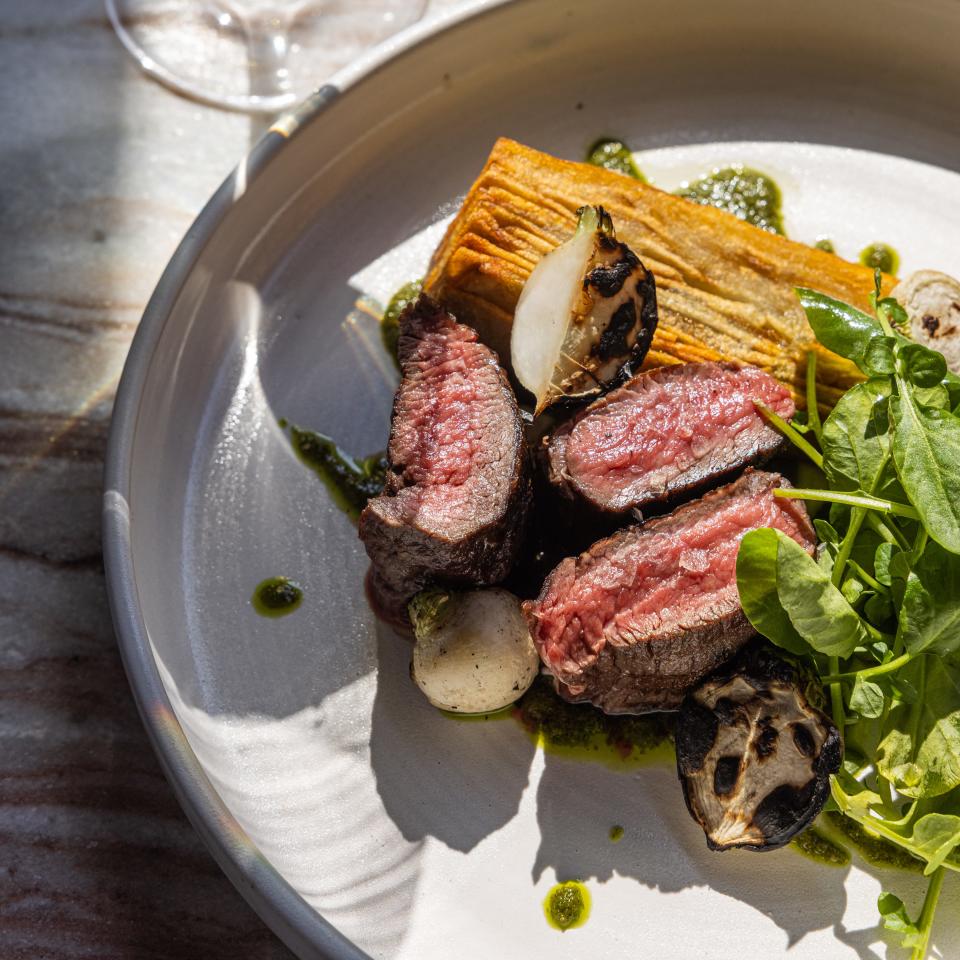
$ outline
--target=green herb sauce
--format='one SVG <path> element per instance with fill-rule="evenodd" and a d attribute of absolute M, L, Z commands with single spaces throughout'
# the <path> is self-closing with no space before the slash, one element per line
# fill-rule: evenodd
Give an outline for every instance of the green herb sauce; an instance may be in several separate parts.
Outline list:
<path fill-rule="evenodd" d="M 609 831 L 608 836 L 611 843 L 618 843 L 623 838 L 625 831 L 621 825 L 613 825 Z"/>
<path fill-rule="evenodd" d="M 321 434 L 299 428 L 280 420 L 280 425 L 287 428 L 292 446 L 299 459 L 320 477 L 335 503 L 355 521 L 370 498 L 377 495 L 383 488 L 388 467 L 384 453 L 376 453 L 364 458 L 355 459 L 343 451 L 329 438 Z"/>
<path fill-rule="evenodd" d="M 838 812 L 832 811 L 825 814 L 829 824 L 837 829 L 852 846 L 856 849 L 866 862 L 874 866 L 885 867 L 893 867 L 913 872 L 922 873 L 925 864 L 901 848 L 883 839 L 869 835 L 860 824 Z"/>
<path fill-rule="evenodd" d="M 883 243 L 873 243 L 864 248 L 860 253 L 860 262 L 866 266 L 877 269 L 889 274 L 895 274 L 899 265 L 899 256 L 893 248 Z"/>
<path fill-rule="evenodd" d="M 587 151 L 586 162 L 599 167 L 629 176 L 645 183 L 646 179 L 635 163 L 631 151 L 622 141 L 616 139 L 600 138 Z"/>
<path fill-rule="evenodd" d="M 399 330 L 399 317 L 406 306 L 418 297 L 422 289 L 422 280 L 416 280 L 404 284 L 391 298 L 382 316 L 380 326 L 382 341 L 387 352 L 399 368 L 398 352 Z"/>
<path fill-rule="evenodd" d="M 826 237 L 821 237 L 815 242 L 814 247 L 817 249 L 830 253 L 835 253 L 836 251 L 832 240 Z"/>
<path fill-rule="evenodd" d="M 588 918 L 590 909 L 590 896 L 586 887 L 578 881 L 567 881 L 553 886 L 543 902 L 544 912 L 548 923 L 556 929 L 563 931 L 583 925 Z"/>
<path fill-rule="evenodd" d="M 738 165 L 716 170 L 695 181 L 684 184 L 676 191 L 677 195 L 701 204 L 713 206 L 731 213 L 739 218 L 768 231 L 784 235 L 784 229 L 781 208 L 782 197 L 779 187 L 769 176 L 752 169 Z"/>
<path fill-rule="evenodd" d="M 823 864 L 836 867 L 843 867 L 849 864 L 852 856 L 846 848 L 830 839 L 818 829 L 811 826 L 791 841 L 790 847 L 808 858 Z"/>
<path fill-rule="evenodd" d="M 556 694 L 549 679 L 540 675 L 516 705 L 515 716 L 543 749 L 547 752 L 574 758 L 601 762 L 615 769 L 646 764 L 653 761 L 673 761 L 671 725 L 664 715 L 628 716 L 609 716 L 587 704 L 569 704 Z"/>
<path fill-rule="evenodd" d="M 286 577 L 280 576 L 266 579 L 257 585 L 251 597 L 251 603 L 255 611 L 265 617 L 275 618 L 287 615 L 294 611 L 301 605 L 303 597 L 303 591 L 300 585 Z"/>

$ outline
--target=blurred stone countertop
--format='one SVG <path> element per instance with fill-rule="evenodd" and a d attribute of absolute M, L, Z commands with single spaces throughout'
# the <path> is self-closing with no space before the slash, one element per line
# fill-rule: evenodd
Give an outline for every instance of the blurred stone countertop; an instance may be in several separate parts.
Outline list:
<path fill-rule="evenodd" d="M 206 107 L 175 94 L 142 75 L 111 29 L 100 0 L 0 0 L 0 609 L 0 956 L 3 960 L 67 958 L 288 958 L 290 954 L 226 880 L 181 811 L 148 743 L 123 672 L 107 608 L 100 545 L 100 482 L 113 397 L 128 347 L 147 299 L 178 242 L 204 203 L 255 139 L 263 121 Z M 452 9 L 456 0 L 431 0 L 427 17 Z"/>

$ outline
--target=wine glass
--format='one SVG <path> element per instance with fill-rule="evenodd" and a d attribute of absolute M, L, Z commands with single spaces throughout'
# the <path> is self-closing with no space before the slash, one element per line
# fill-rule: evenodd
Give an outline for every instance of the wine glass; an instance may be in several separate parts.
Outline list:
<path fill-rule="evenodd" d="M 330 75 L 373 45 L 422 17 L 428 0 L 104 0 L 108 16 L 121 41 L 146 73 L 168 86 L 205 103 L 242 112 L 275 114 L 301 100 Z"/>

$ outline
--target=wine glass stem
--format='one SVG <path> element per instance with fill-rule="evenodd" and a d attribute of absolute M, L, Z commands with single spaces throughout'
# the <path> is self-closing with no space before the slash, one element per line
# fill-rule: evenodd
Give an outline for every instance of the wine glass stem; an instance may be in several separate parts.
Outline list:
<path fill-rule="evenodd" d="M 289 42 L 289 19 L 275 13 L 268 15 L 245 16 L 241 21 L 246 40 L 249 59 L 249 91 L 252 96 L 270 98 L 289 93 L 292 87 L 288 63 L 290 49 Z"/>

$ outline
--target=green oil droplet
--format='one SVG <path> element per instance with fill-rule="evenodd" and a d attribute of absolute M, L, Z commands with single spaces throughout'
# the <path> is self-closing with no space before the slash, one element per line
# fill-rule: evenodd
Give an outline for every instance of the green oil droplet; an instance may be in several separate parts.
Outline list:
<path fill-rule="evenodd" d="M 513 714 L 546 753 L 564 757 L 599 762 L 612 769 L 620 770 L 662 762 L 674 764 L 671 718 L 662 714 L 651 714 L 642 716 L 608 715 L 588 704 L 572 704 L 562 699 L 555 691 L 549 678 L 540 676 L 520 699 Z"/>
<path fill-rule="evenodd" d="M 251 599 L 251 604 L 259 615 L 274 618 L 284 616 L 294 611 L 301 605 L 303 597 L 303 591 L 300 585 L 286 577 L 280 576 L 266 579 L 256 586 Z"/>
<path fill-rule="evenodd" d="M 843 867 L 850 863 L 851 856 L 848 850 L 842 845 L 833 841 L 822 832 L 814 827 L 810 827 L 793 839 L 790 844 L 793 849 L 810 859 L 830 866 Z"/>
<path fill-rule="evenodd" d="M 895 274 L 899 265 L 899 258 L 897 252 L 887 244 L 877 242 L 869 245 L 860 252 L 860 262 L 866 266 L 877 269 L 889 274 Z"/>
<path fill-rule="evenodd" d="M 382 316 L 380 327 L 382 340 L 385 348 L 395 363 L 399 367 L 398 353 L 399 335 L 399 319 L 400 315 L 407 305 L 417 299 L 422 289 L 422 280 L 415 280 L 405 284 L 396 291 L 390 300 Z"/>
<path fill-rule="evenodd" d="M 543 903 L 545 915 L 549 924 L 556 929 L 564 931 L 583 925 L 588 918 L 590 910 L 590 896 L 586 887 L 578 881 L 566 881 L 552 887 Z"/>
<path fill-rule="evenodd" d="M 622 140 L 608 138 L 600 138 L 587 150 L 586 163 L 629 176 L 642 182 L 647 180 L 636 165 L 631 151 Z"/>
<path fill-rule="evenodd" d="M 368 500 L 381 492 L 386 478 L 387 462 L 384 453 L 374 454 L 364 458 L 354 458 L 341 449 L 328 436 L 286 424 L 291 444 L 298 459 L 317 474 L 326 487 L 336 505 L 356 521 Z"/>
<path fill-rule="evenodd" d="M 761 172 L 739 165 L 727 168 L 716 169 L 700 179 L 684 184 L 676 191 L 677 195 L 704 205 L 709 205 L 733 214 L 739 218 L 767 231 L 785 235 L 781 209 L 781 191 L 772 178 Z"/>

